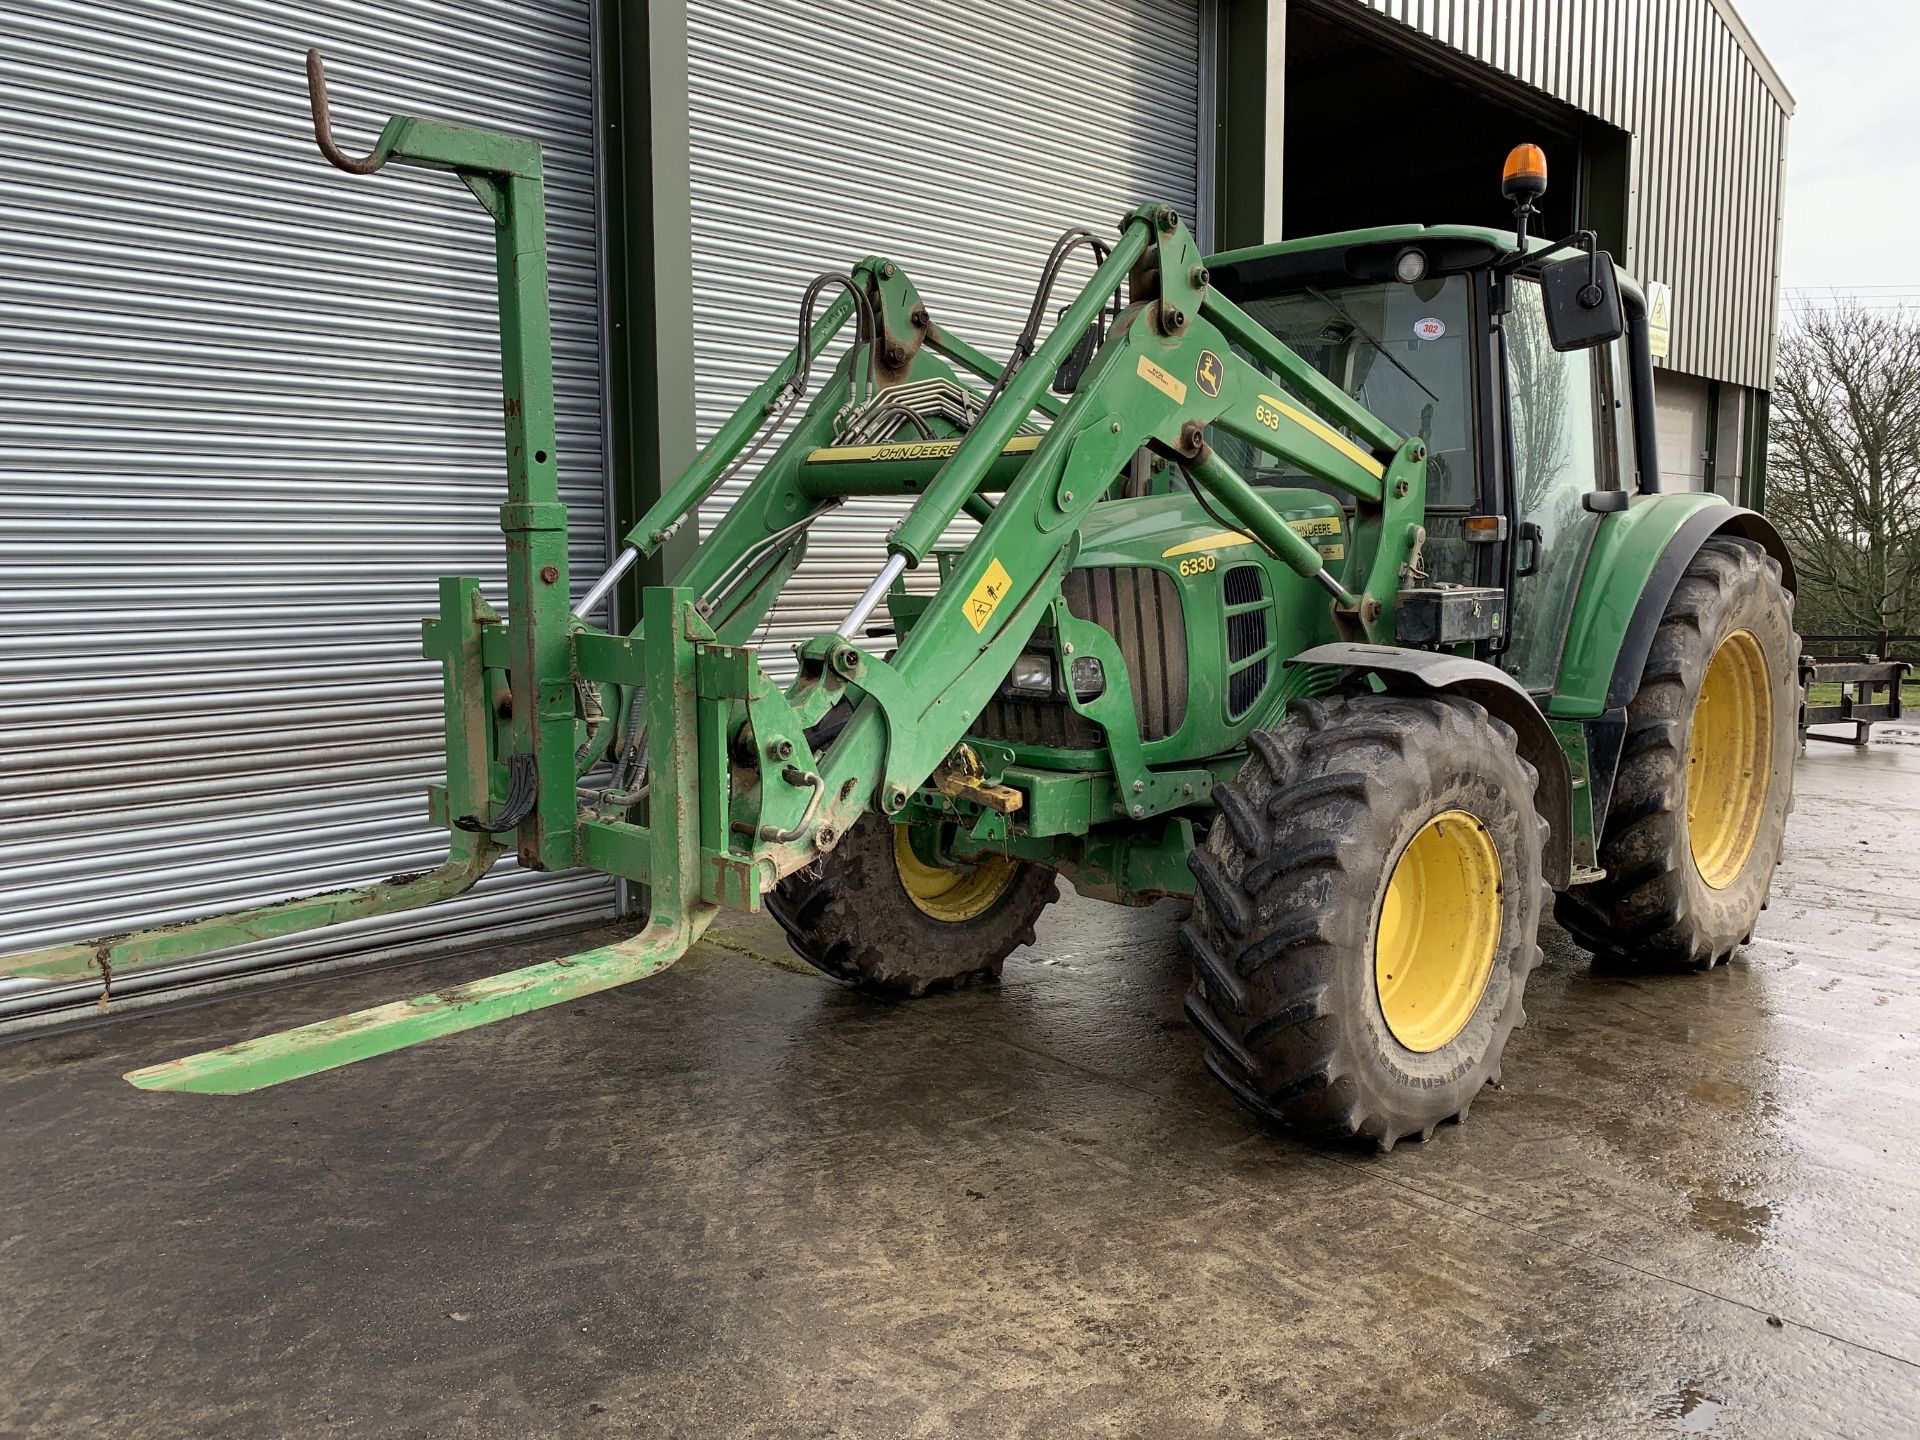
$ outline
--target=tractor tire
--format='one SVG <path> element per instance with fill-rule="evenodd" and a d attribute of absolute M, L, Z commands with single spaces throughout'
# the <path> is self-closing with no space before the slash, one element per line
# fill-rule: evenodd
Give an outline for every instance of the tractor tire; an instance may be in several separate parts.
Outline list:
<path fill-rule="evenodd" d="M 995 857 L 970 867 L 949 870 L 921 863 L 906 842 L 905 829 L 870 811 L 817 864 L 784 879 L 768 897 L 768 908 L 801 958 L 837 980 L 872 994 L 917 997 L 933 991 L 997 980 L 1007 954 L 1035 940 L 1034 924 L 1045 907 L 1059 897 L 1055 873 L 1035 864 Z"/>
<path fill-rule="evenodd" d="M 1292 702 L 1281 727 L 1251 736 L 1249 758 L 1237 779 L 1214 790 L 1220 814 L 1189 862 L 1198 882 L 1193 911 L 1181 934 L 1194 971 L 1186 1010 L 1206 1040 L 1207 1068 L 1250 1111 L 1302 1132 L 1363 1139 L 1384 1153 L 1402 1138 L 1428 1139 L 1442 1120 L 1462 1119 L 1485 1083 L 1498 1082 L 1503 1046 L 1524 1019 L 1523 988 L 1541 958 L 1536 932 L 1547 893 L 1541 861 L 1546 826 L 1533 805 L 1537 774 L 1518 753 L 1512 729 L 1463 696 L 1382 694 Z"/>
<path fill-rule="evenodd" d="M 1797 729 L 1799 644 L 1779 562 L 1748 540 L 1716 536 L 1691 561 L 1664 612 L 1628 715 L 1628 728 L 1597 854 L 1606 878 L 1568 891 L 1556 902 L 1555 917 L 1582 947 L 1611 963 L 1647 968 L 1711 969 L 1748 941 L 1767 901 L 1791 803 Z"/>

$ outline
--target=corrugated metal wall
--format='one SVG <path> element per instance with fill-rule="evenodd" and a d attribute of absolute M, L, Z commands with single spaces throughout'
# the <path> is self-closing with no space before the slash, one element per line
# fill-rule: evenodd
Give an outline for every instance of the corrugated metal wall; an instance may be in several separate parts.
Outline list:
<path fill-rule="evenodd" d="M 706 439 L 789 346 L 801 293 L 811 276 L 878 252 L 906 266 L 936 319 L 1001 359 L 1010 350 L 1051 242 L 1072 223 L 1105 231 L 1139 202 L 1161 200 L 1192 217 L 1198 181 L 1199 13 L 1190 0 L 891 0 L 778 6 L 761 0 L 692 0 L 689 6 L 695 345 L 700 440 Z M 788 662 L 794 641 L 834 626 L 886 559 L 885 536 L 904 508 L 891 501 L 853 501 L 813 527 L 808 557 L 781 606 L 763 652 L 771 669 Z M 1091 273 L 1076 261 L 1066 284 Z"/>
<path fill-rule="evenodd" d="M 1671 284 L 1675 306 L 1670 369 L 1765 390 L 1771 382 L 1777 304 L 1783 169 L 1790 98 L 1732 13 L 1715 0 L 1355 0 L 1632 134 L 1627 268 L 1640 278 Z"/>
<path fill-rule="evenodd" d="M 589 13 L 586 0 L 419 0 L 374 10 L 278 0 L 11 0 L 0 28 L 0 376 L 0 953 L 426 868 L 444 854 L 444 834 L 425 824 L 422 788 L 441 771 L 438 667 L 419 658 L 419 618 L 433 611 L 438 574 L 473 573 L 504 603 L 501 446 L 491 224 L 451 177 L 399 169 L 355 179 L 326 168 L 313 145 L 302 67 L 305 46 L 317 43 L 331 60 L 336 126 L 349 149 L 364 150 L 390 108 L 529 133 L 547 145 L 562 486 L 574 522 L 575 574 L 597 574 L 604 555 Z M 597 876 L 538 877 L 501 870 L 471 897 L 443 907 L 268 948 L 273 957 L 315 956 L 611 913 L 611 884 Z"/>

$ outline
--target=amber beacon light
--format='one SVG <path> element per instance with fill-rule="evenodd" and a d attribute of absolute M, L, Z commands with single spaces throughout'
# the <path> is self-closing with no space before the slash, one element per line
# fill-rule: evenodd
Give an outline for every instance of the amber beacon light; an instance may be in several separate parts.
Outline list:
<path fill-rule="evenodd" d="M 1544 151 L 1540 146 L 1530 143 L 1521 143 L 1509 152 L 1503 167 L 1502 192 L 1507 199 L 1521 203 L 1530 202 L 1545 194 L 1547 187 L 1547 163 Z"/>

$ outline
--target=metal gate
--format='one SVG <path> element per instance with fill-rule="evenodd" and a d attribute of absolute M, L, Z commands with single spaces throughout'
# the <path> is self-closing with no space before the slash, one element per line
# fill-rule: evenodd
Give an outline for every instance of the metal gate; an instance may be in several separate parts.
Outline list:
<path fill-rule="evenodd" d="M 591 45 L 588 0 L 422 0 L 374 9 L 278 0 L 12 0 L 0 30 L 0 256 L 0 886 L 0 952 L 148 925 L 429 867 L 444 853 L 444 834 L 426 824 L 422 790 L 440 772 L 439 668 L 419 658 L 419 618 L 433 611 L 438 574 L 474 573 L 505 602 L 497 507 L 504 495 L 490 225 L 471 196 L 444 177 L 394 171 L 357 181 L 326 168 L 313 146 L 301 65 L 311 43 L 331 60 L 337 132 L 363 147 L 390 109 L 532 134 L 546 145 L 562 480 L 582 577 L 604 564 Z M 612 913 L 612 885 L 600 876 L 532 876 L 503 866 L 467 898 L 437 908 L 254 948 L 245 963 L 281 964 L 403 945 L 414 948 Z M 216 973 L 205 964 L 116 984 L 116 993 Z M 36 1003 L 19 990 L 0 996 L 0 1017 Z"/>
<path fill-rule="evenodd" d="M 1199 188 L 1201 9 L 1186 0 L 832 0 L 797 7 L 754 0 L 689 0 L 694 309 L 698 428 L 703 442 L 790 345 L 800 295 L 810 277 L 875 252 L 904 264 L 936 319 L 1003 359 L 1024 317 L 1042 261 L 1059 231 L 1074 223 L 1109 232 L 1123 212 L 1147 200 L 1171 203 L 1191 224 Z M 808 556 L 765 635 L 766 662 L 777 671 L 799 637 L 833 628 L 885 560 L 885 538 L 905 502 L 852 501 L 814 526 Z M 1060 295 L 1089 272 L 1072 264 Z M 931 584 L 931 566 L 909 584 Z"/>

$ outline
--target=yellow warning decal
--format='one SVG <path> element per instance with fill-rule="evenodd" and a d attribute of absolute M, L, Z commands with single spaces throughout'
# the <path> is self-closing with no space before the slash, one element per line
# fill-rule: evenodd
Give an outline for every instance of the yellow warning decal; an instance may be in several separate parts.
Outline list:
<path fill-rule="evenodd" d="M 1178 403 L 1184 403 L 1187 395 L 1187 385 L 1143 354 L 1137 361 L 1137 374 Z"/>
<path fill-rule="evenodd" d="M 1385 467 L 1369 453 L 1343 436 L 1318 418 L 1279 398 L 1263 394 L 1259 398 L 1265 405 L 1270 406 L 1305 429 L 1377 478 L 1384 478 Z"/>
<path fill-rule="evenodd" d="M 1175 545 L 1162 552 L 1161 558 L 1174 558 L 1206 551 L 1250 545 L 1256 543 L 1249 535 L 1238 531 L 1220 531 Z M 1341 536 L 1342 526 L 1339 517 L 1326 516 L 1295 519 L 1286 522 L 1289 528 L 1309 541 Z M 1323 548 L 1323 558 L 1343 558 L 1345 547 L 1341 546 Z"/>
<path fill-rule="evenodd" d="M 1011 587 L 1011 577 L 996 556 L 991 561 L 985 573 L 969 595 L 964 606 L 965 616 L 977 633 L 982 631 Z"/>
<path fill-rule="evenodd" d="M 818 448 L 808 453 L 807 463 L 825 463 L 871 461 L 892 462 L 949 458 L 956 453 L 961 441 L 957 439 Z M 1044 437 L 1038 435 L 1014 436 L 1002 447 L 1001 454 L 1026 454 L 1036 450 Z"/>

